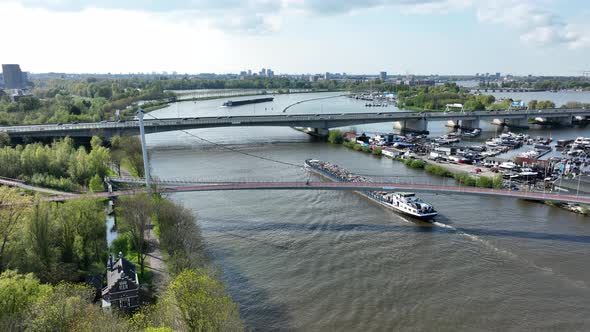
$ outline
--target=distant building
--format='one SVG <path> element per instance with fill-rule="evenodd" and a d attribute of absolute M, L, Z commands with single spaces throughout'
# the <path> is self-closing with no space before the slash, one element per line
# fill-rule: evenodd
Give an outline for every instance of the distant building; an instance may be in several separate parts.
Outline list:
<path fill-rule="evenodd" d="M 331 76 L 329 72 L 326 72 L 324 75 L 324 80 L 326 80 L 330 79 L 330 75 Z"/>
<path fill-rule="evenodd" d="M 135 265 L 123 257 L 122 253 L 119 253 L 119 257 L 117 261 L 113 262 L 113 255 L 111 254 L 107 263 L 107 286 L 102 291 L 102 306 L 104 310 L 110 310 L 113 306 L 124 311 L 129 311 L 139 306 L 139 283 Z"/>
<path fill-rule="evenodd" d="M 260 76 L 265 77 L 266 75 L 266 69 L 264 68 L 263 67 L 259 74 Z"/>
<path fill-rule="evenodd" d="M 18 64 L 3 64 L 2 69 L 4 80 L 4 84 L 6 89 L 26 89 L 26 75 L 23 74 Z"/>
<path fill-rule="evenodd" d="M 4 78 L 2 73 L 0 73 L 0 88 L 4 88 L 5 83 L 4 82 Z"/>
<path fill-rule="evenodd" d="M 381 72 L 380 72 L 379 76 L 382 81 L 386 81 L 387 77 L 387 72 L 383 71 Z"/>

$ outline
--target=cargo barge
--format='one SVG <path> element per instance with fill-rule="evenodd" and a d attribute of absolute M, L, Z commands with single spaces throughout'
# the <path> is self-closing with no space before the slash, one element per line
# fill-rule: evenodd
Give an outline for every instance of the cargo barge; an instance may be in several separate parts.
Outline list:
<path fill-rule="evenodd" d="M 268 102 L 272 102 L 274 99 L 274 97 L 267 97 L 265 98 L 261 98 L 244 100 L 234 101 L 230 100 L 223 103 L 223 106 L 227 107 L 240 106 L 250 104 L 261 103 Z"/>
<path fill-rule="evenodd" d="M 374 191 L 357 191 L 357 193 L 382 206 L 398 213 L 425 221 L 431 221 L 439 213 L 429 204 L 416 197 L 414 193 L 400 192 L 395 193 Z M 317 174 L 336 182 L 351 182 L 356 183 L 369 182 L 369 180 L 363 176 L 355 175 L 340 167 L 334 164 L 317 160 L 307 159 L 304 164 L 307 169 Z"/>

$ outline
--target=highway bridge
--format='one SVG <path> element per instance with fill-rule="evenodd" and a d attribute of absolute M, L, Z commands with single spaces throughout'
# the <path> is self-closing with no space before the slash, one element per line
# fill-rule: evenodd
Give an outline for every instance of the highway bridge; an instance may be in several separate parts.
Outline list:
<path fill-rule="evenodd" d="M 528 119 L 554 119 L 566 125 L 570 125 L 577 119 L 585 119 L 590 116 L 590 109 L 545 109 L 532 111 L 520 110 L 493 111 L 437 112 L 384 112 L 313 114 L 281 114 L 256 116 L 252 115 L 240 116 L 227 115 L 208 117 L 198 117 L 155 119 L 148 119 L 144 120 L 145 133 L 153 133 L 182 130 L 223 127 L 262 126 L 276 126 L 314 128 L 318 133 L 325 134 L 329 128 L 344 127 L 363 124 L 391 122 L 398 129 L 414 131 L 426 131 L 428 122 L 433 121 L 446 121 L 450 124 L 470 128 L 479 128 L 479 121 L 487 119 L 515 126 L 523 126 L 528 125 Z M 66 123 L 60 124 L 26 125 L 0 127 L 0 132 L 6 132 L 13 138 L 76 137 L 87 138 L 95 135 L 107 138 L 117 135 L 133 134 L 139 134 L 139 120 L 129 120 L 127 121 L 106 121 L 90 123 Z"/>

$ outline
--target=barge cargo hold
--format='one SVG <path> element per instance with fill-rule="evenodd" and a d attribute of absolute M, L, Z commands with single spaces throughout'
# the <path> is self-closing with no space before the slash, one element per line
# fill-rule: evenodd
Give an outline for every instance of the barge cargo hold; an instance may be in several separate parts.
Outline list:
<path fill-rule="evenodd" d="M 373 191 L 357 191 L 355 192 L 386 208 L 407 216 L 425 221 L 431 221 L 438 213 L 431 205 L 423 201 L 412 193 L 405 193 L 401 192 L 393 193 Z M 336 182 L 365 182 L 369 181 L 365 177 L 352 174 L 346 170 L 341 168 L 336 165 L 326 162 L 308 159 L 304 164 L 307 169 L 317 174 Z"/>
<path fill-rule="evenodd" d="M 230 100 L 223 103 L 223 106 L 228 107 L 238 106 L 250 104 L 261 103 L 268 102 L 272 102 L 274 99 L 274 97 L 267 97 L 265 98 L 261 98 L 244 100 L 234 101 Z"/>

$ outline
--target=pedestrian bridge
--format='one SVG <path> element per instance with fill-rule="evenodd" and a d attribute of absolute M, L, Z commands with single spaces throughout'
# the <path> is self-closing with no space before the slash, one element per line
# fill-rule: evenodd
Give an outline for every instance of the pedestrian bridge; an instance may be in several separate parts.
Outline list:
<path fill-rule="evenodd" d="M 261 126 L 277 126 L 313 128 L 324 135 L 329 128 L 345 127 L 356 125 L 375 123 L 393 123 L 395 128 L 417 131 L 425 131 L 429 121 L 449 121 L 468 128 L 474 128 L 479 127 L 479 121 L 486 119 L 512 123 L 516 125 L 526 124 L 529 118 L 557 119 L 565 124 L 570 124 L 575 120 L 590 117 L 590 109 L 546 109 L 533 111 L 517 110 L 498 111 L 434 112 L 381 112 L 317 114 L 290 114 L 286 113 L 256 116 L 252 115 L 238 116 L 228 115 L 208 117 L 173 118 L 144 120 L 145 133 L 151 133 L 195 129 L 224 127 Z M 75 123 L 32 125 L 25 125 L 0 127 L 0 132 L 7 132 L 12 138 L 45 137 L 91 137 L 95 135 L 107 138 L 117 135 L 123 135 L 128 134 L 135 135 L 139 133 L 139 120 L 129 120 L 127 121 L 106 121 L 90 123 Z"/>
<path fill-rule="evenodd" d="M 590 196 L 577 195 L 547 192 L 515 191 L 506 190 L 434 184 L 398 183 L 387 182 L 381 183 L 322 182 L 220 182 L 210 181 L 197 183 L 189 181 L 161 180 L 154 179 L 152 183 L 158 187 L 156 191 L 160 193 L 172 193 L 210 191 L 265 190 L 335 190 L 358 191 L 387 191 L 392 192 L 407 191 L 425 193 L 488 196 L 505 197 L 538 201 L 548 201 L 570 203 L 590 204 Z M 86 196 L 106 197 L 131 195 L 137 192 L 145 192 L 145 188 L 128 191 L 117 191 L 110 193 L 91 194 Z M 113 177 L 108 180 L 114 183 L 143 184 L 145 180 L 141 178 Z M 75 198 L 70 196 L 62 196 L 55 199 L 70 199 Z"/>

